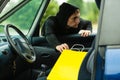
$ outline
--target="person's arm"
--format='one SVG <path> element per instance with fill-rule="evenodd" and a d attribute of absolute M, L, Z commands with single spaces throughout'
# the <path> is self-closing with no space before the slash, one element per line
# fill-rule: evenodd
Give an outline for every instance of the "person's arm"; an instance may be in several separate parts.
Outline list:
<path fill-rule="evenodd" d="M 48 42 L 52 47 L 61 52 L 65 49 L 69 49 L 68 45 L 65 43 L 61 43 L 57 38 L 55 34 L 55 33 L 54 29 L 53 29 L 55 25 L 54 21 L 53 21 L 49 19 L 50 20 L 47 20 L 44 26 L 45 28 L 45 36 Z"/>
<path fill-rule="evenodd" d="M 81 28 L 79 32 L 80 35 L 84 37 L 85 37 L 89 36 L 92 32 L 92 25 L 91 21 L 80 19 L 80 24 Z"/>
<path fill-rule="evenodd" d="M 45 22 L 44 27 L 45 31 L 44 29 L 44 35 L 51 47 L 52 46 L 53 48 L 57 47 L 55 46 L 61 44 L 59 40 L 57 38 L 55 34 L 55 32 L 53 28 L 54 28 L 55 24 L 53 20 L 49 19 Z"/>

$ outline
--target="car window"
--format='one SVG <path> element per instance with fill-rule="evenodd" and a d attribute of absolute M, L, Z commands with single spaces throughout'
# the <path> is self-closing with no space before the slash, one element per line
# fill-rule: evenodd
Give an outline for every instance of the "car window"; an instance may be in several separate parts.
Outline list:
<path fill-rule="evenodd" d="M 11 10 L 17 5 L 24 1 L 25 0 L 11 0 L 9 1 L 5 0 L 6 2 L 5 3 L 7 4 L 3 5 L 4 7 L 1 13 L 0 17 L 1 17 Z M 11 5 L 12 3 L 12 7 Z M 3 4 L 4 4 L 4 3 L 3 2 Z M 2 7 L 2 6 L 1 5 L 1 7 Z"/>
<path fill-rule="evenodd" d="M 15 12 L 15 13 L 11 15 L 5 20 L 1 23 L 2 25 L 11 24 L 16 25 L 14 26 L 18 27 L 26 36 L 29 31 L 32 25 L 37 13 L 39 9 L 42 4 L 42 2 L 45 0 L 32 0 L 29 2 L 21 8 Z M 20 2 L 23 0 L 19 0 Z M 14 4 L 10 4 L 8 5 L 12 5 Z"/>
<path fill-rule="evenodd" d="M 80 11 L 81 15 L 80 17 L 84 19 L 90 20 L 92 22 L 93 32 L 95 35 L 97 32 L 98 19 L 99 11 L 94 0 L 74 0 L 76 1 L 72 0 L 51 0 L 50 3 L 47 8 L 46 12 L 45 12 L 40 24 L 40 28 L 41 26 L 40 30 L 40 32 L 45 21 L 48 17 L 52 15 L 53 16 L 55 16 L 58 10 L 59 10 L 59 6 L 64 2 L 66 2 L 78 7 L 79 9 L 80 7 Z M 40 34 L 38 35 L 41 35 L 41 31 Z M 52 12 L 51 10 L 52 8 Z"/>

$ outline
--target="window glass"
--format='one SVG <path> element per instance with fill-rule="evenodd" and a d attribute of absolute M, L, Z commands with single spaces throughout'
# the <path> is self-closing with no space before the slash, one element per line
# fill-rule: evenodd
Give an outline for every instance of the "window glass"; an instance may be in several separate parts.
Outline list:
<path fill-rule="evenodd" d="M 24 1 L 25 0 L 12 0 L 8 1 L 4 1 L 3 5 L 4 3 L 5 5 L 4 4 L 4 8 L 0 14 L 1 14 L 0 17 L 4 15 L 9 11 L 15 7 L 17 5 Z M 5 4 L 5 3 L 6 3 L 7 4 Z M 12 5 L 11 6 L 11 4 L 12 4 Z"/>
<path fill-rule="evenodd" d="M 4 44 L 3 43 L 7 42 L 7 40 L 4 33 L 3 35 L 4 32 L 3 29 L 4 31 L 4 26 L 2 25 L 0 25 L 0 46 Z"/>
<path fill-rule="evenodd" d="M 96 5 L 95 0 L 51 0 L 50 4 L 49 4 L 45 13 L 43 17 L 40 26 L 41 24 L 41 28 L 39 29 L 42 29 L 42 27 L 45 21 L 48 17 L 52 15 L 52 16 L 56 15 L 56 14 L 58 10 L 60 5 L 64 2 L 66 2 L 78 7 L 79 9 L 80 7 L 80 15 L 81 13 L 80 17 L 84 19 L 89 20 L 92 22 L 93 32 L 94 33 L 96 34 L 97 30 L 98 19 L 99 11 Z M 52 8 L 52 12 L 51 10 Z"/>
<path fill-rule="evenodd" d="M 31 0 L 31 1 L 27 3 L 27 4 L 17 11 L 12 15 L 8 17 L 5 21 L 2 22 L 2 25 L 11 24 L 16 25 L 14 26 L 18 27 L 26 36 L 31 27 L 35 18 L 40 6 L 42 5 L 42 0 Z M 13 4 L 8 4 L 11 5 Z"/>

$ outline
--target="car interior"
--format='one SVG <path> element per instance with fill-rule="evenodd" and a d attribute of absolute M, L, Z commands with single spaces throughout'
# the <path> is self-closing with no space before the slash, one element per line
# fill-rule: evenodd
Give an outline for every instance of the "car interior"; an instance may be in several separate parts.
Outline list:
<path fill-rule="evenodd" d="M 40 24 L 39 22 L 41 21 L 43 14 L 47 8 L 47 7 L 50 2 L 50 0 L 41 0 L 40 3 L 37 4 L 41 5 L 38 7 L 40 7 L 34 16 L 36 16 L 33 20 L 32 25 L 26 24 L 30 26 L 31 26 L 28 33 L 26 34 L 23 33 L 23 30 L 18 27 L 19 25 L 10 24 L 4 25 L 3 26 L 4 22 L 3 21 L 8 18 L 14 13 L 28 3 L 33 2 L 29 0 L 23 1 L 25 0 L 23 0 L 15 7 L 16 8 L 7 12 L 9 13 L 4 13 L 4 9 L 3 9 L 6 5 L 8 3 L 7 0 L 3 1 L 1 0 L 1 2 L 3 2 L 1 6 L 0 7 L 0 14 L 1 12 L 2 16 L 0 16 L 0 22 L 1 22 L 0 26 L 1 28 L 0 29 L 3 29 L 4 33 L 5 34 L 2 34 L 6 40 L 7 41 L 3 41 L 3 39 L 1 39 L 0 50 L 0 80 L 23 80 L 37 80 L 33 78 L 38 76 L 38 75 L 41 71 L 42 70 L 41 67 L 39 69 L 33 68 L 26 69 L 26 65 L 25 67 L 24 65 L 33 63 L 35 61 L 36 57 L 35 53 L 32 46 L 45 47 L 49 48 L 50 46 L 45 38 L 45 37 L 40 35 Z M 84 70 L 79 72 L 79 79 L 80 80 L 83 75 L 91 76 L 91 75 L 87 74 L 88 73 L 92 73 L 92 80 L 102 80 L 103 76 L 102 77 L 103 71 L 103 69 L 101 68 L 104 66 L 98 63 L 101 61 L 105 62 L 104 61 L 105 56 L 104 56 L 103 52 L 104 50 L 104 53 L 107 48 L 106 44 L 107 45 L 115 44 L 119 44 L 119 38 L 116 36 L 117 32 L 116 34 L 112 34 L 111 32 L 113 29 L 113 24 L 115 28 L 114 29 L 115 31 L 119 31 L 119 29 L 117 29 L 119 25 L 120 24 L 117 24 L 119 21 L 119 17 L 117 16 L 110 19 L 108 19 L 108 13 L 110 13 L 112 14 L 109 16 L 116 15 L 116 9 L 112 8 L 113 12 L 111 13 L 111 8 L 109 8 L 109 4 L 115 2 L 111 0 L 111 1 L 106 4 L 106 1 L 102 1 L 102 4 L 100 14 L 98 33 L 96 39 L 96 34 L 93 34 L 88 37 L 82 37 L 77 34 L 70 35 L 64 36 L 58 36 L 58 38 L 61 42 L 65 42 L 69 44 L 72 48 L 72 45 L 77 44 L 83 44 L 85 48 L 84 51 L 86 51 L 90 53 L 88 54 L 83 62 L 83 66 L 80 68 Z M 115 19 L 117 18 L 118 20 L 118 22 L 114 21 L 113 23 L 117 23 L 115 24 L 117 25 L 110 23 L 112 24 L 105 24 L 112 21 L 109 20 Z M 15 35 L 16 36 L 11 36 L 11 32 L 15 32 L 14 31 L 19 35 L 19 37 Z M 115 6 L 118 2 L 119 0 L 118 0 L 112 5 Z M 113 35 L 113 37 L 109 36 L 106 37 L 107 34 L 112 35 Z M 98 57 L 98 49 L 100 49 L 99 51 L 100 55 Z M 30 75 L 25 73 L 26 72 L 30 73 Z M 3 3 L 6 1 L 6 2 L 3 6 Z M 85 74 L 80 74 L 81 73 L 83 73 L 86 72 Z M 98 64 L 100 65 L 96 67 L 97 64 L 98 65 Z M 114 7 L 117 8 L 118 6 Z M 25 13 L 25 11 L 22 12 Z M 27 26 L 25 25 L 24 25 L 22 26 Z M 117 15 L 119 14 L 118 12 Z M 28 18 L 26 21 L 27 22 Z M 15 44 L 17 43 L 18 45 Z M 25 54 L 20 54 L 23 53 Z M 34 1 L 36 0 L 32 0 Z M 2 12 L 3 10 L 3 14 Z M 109 31 L 108 29 L 109 27 Z M 114 41 L 113 39 L 114 37 Z M 22 67 L 21 65 L 22 63 Z M 86 67 L 87 65 L 87 69 Z M 34 71 L 34 75 L 33 73 Z"/>

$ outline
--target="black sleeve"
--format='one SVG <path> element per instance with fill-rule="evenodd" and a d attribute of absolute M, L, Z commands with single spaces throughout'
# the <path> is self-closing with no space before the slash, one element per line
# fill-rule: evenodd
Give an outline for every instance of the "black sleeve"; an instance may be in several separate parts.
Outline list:
<path fill-rule="evenodd" d="M 60 41 L 58 41 L 57 37 L 56 37 L 54 29 L 55 25 L 55 22 L 53 20 L 49 19 L 45 22 L 44 26 L 45 28 L 44 32 L 45 30 L 45 36 L 48 42 L 51 46 L 51 47 L 56 48 L 57 45 L 61 44 Z"/>
<path fill-rule="evenodd" d="M 80 19 L 80 23 L 81 29 L 86 30 L 90 30 L 92 33 L 92 25 L 91 21 L 82 19 L 81 17 Z"/>

